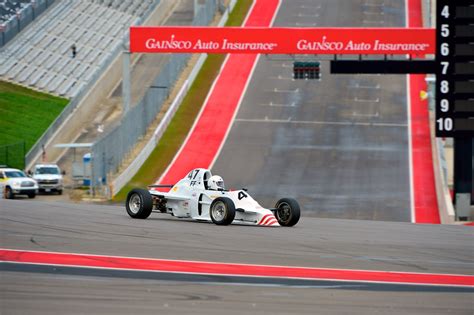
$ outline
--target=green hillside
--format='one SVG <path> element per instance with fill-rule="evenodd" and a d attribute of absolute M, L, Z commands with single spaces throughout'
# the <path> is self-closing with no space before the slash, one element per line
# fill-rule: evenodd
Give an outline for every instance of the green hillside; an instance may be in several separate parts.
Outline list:
<path fill-rule="evenodd" d="M 0 145 L 2 145 L 24 141 L 26 142 L 26 149 L 29 150 L 70 101 L 62 98 L 39 92 L 7 82 L 0 81 Z"/>

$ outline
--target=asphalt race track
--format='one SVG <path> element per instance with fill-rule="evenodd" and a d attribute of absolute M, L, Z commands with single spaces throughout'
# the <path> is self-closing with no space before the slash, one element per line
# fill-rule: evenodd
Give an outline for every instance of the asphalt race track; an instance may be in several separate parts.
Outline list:
<path fill-rule="evenodd" d="M 123 207 L 36 202 L 21 200 L 0 200 L 1 218 L 1 248 L 41 251 L 184 260 L 308 267 L 474 275 L 472 228 L 461 226 L 417 225 L 404 223 L 304 218 L 295 228 L 269 228 L 242 226 L 219 227 L 212 224 L 178 220 L 169 216 L 155 213 L 147 220 L 134 220 L 128 217 Z M 2 314 L 66 314 L 129 314 L 133 313 L 152 314 L 162 313 L 185 314 L 195 313 L 218 314 L 265 313 L 288 314 L 293 313 L 358 314 L 471 314 L 474 289 L 432 286 L 393 285 L 322 281 L 305 282 L 277 281 L 270 279 L 236 279 L 229 276 L 220 277 L 146 273 L 58 267 L 3 263 L 0 290 L 2 294 Z"/>
<path fill-rule="evenodd" d="M 407 116 L 406 75 L 329 75 L 329 62 L 322 62 L 322 81 L 302 80 L 292 81 L 292 59 L 288 56 L 261 56 L 226 142 L 213 168 L 213 172 L 222 176 L 227 186 L 237 188 L 244 187 L 266 206 L 272 205 L 281 197 L 292 196 L 299 200 L 306 216 L 410 222 L 409 146 Z M 405 0 L 371 0 L 355 1 L 337 0 L 325 1 L 293 0 L 282 2 L 273 26 L 302 27 L 335 26 L 340 27 L 405 27 Z"/>

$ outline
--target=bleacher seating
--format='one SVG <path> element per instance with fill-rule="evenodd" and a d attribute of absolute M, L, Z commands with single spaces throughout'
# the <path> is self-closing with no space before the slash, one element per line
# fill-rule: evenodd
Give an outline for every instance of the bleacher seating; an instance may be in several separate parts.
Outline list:
<path fill-rule="evenodd" d="M 0 24 L 2 24 L 7 21 L 12 17 L 16 15 L 18 11 L 30 4 L 32 3 L 32 0 L 18 0 L 14 1 L 8 0 L 0 0 Z"/>
<path fill-rule="evenodd" d="M 110 59 L 120 45 L 130 25 L 137 23 L 142 16 L 160 1 L 153 0 L 61 0 L 38 19 L 0 51 L 0 77 L 4 80 L 8 80 L 61 96 L 71 98 L 75 97 L 106 61 Z M 76 47 L 76 55 L 73 59 L 72 46 Z"/>

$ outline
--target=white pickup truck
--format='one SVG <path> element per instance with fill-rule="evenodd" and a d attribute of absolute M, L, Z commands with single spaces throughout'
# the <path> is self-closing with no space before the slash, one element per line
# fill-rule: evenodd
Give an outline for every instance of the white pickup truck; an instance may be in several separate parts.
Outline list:
<path fill-rule="evenodd" d="M 39 190 L 41 192 L 58 192 L 58 194 L 62 194 L 63 190 L 63 176 L 65 173 L 61 171 L 59 167 L 55 164 L 36 164 L 33 169 L 32 174 L 32 178 L 38 182 Z"/>
<path fill-rule="evenodd" d="M 13 199 L 15 195 L 26 195 L 30 198 L 35 198 L 36 194 L 38 190 L 38 185 L 36 181 L 28 177 L 25 173 L 20 170 L 11 168 L 0 168 L 0 189 L 3 193 L 3 196 L 7 199 Z"/>

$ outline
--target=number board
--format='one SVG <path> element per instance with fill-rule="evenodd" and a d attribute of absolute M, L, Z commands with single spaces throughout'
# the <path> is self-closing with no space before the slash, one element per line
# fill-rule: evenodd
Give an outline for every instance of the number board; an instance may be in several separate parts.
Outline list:
<path fill-rule="evenodd" d="M 436 75 L 436 117 L 435 128 L 437 137 L 474 137 L 474 0 L 437 0 L 437 45 L 436 62 L 437 66 Z"/>

